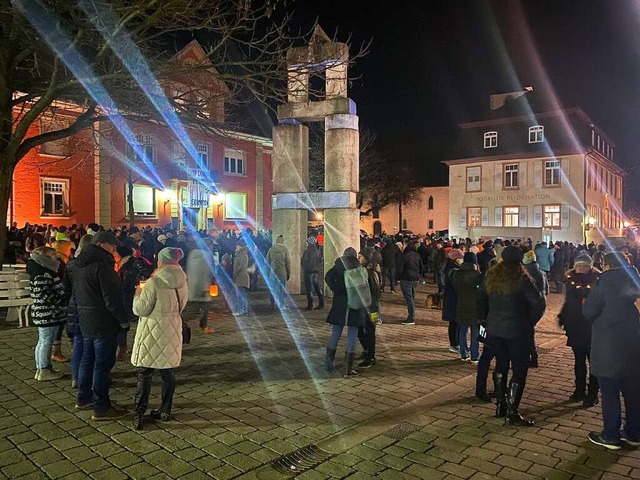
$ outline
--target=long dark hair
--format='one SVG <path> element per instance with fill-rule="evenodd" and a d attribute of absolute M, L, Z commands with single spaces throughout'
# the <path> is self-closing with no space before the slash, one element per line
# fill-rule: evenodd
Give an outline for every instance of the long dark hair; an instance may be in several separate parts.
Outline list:
<path fill-rule="evenodd" d="M 494 267 L 488 270 L 486 277 L 486 290 L 489 295 L 509 295 L 515 293 L 521 289 L 521 282 L 522 278 L 528 275 L 521 264 L 514 264 L 501 262 Z"/>

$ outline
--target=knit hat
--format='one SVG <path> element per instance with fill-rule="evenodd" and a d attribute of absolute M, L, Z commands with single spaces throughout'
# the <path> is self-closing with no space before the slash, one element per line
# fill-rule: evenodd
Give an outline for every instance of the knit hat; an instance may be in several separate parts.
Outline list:
<path fill-rule="evenodd" d="M 483 244 L 483 248 L 486 250 L 492 249 L 494 246 L 493 242 L 490 240 Z"/>
<path fill-rule="evenodd" d="M 120 243 L 112 232 L 104 231 L 99 231 L 93 235 L 92 244 L 104 243 L 111 244 L 116 246 L 120 245 Z"/>
<path fill-rule="evenodd" d="M 127 246 L 121 245 L 116 248 L 116 251 L 121 258 L 122 258 L 133 255 L 133 250 L 132 248 Z"/>
<path fill-rule="evenodd" d="M 164 247 L 166 248 L 161 249 L 158 255 L 158 263 L 164 263 L 162 264 L 172 263 L 176 262 L 183 258 L 183 251 L 178 248 Z"/>
<path fill-rule="evenodd" d="M 465 252 L 463 259 L 463 263 L 478 264 L 477 257 L 475 253 L 471 252 L 467 252 L 466 254 Z"/>
<path fill-rule="evenodd" d="M 593 261 L 591 257 L 585 252 L 581 252 L 581 253 L 577 255 L 574 261 L 574 265 L 578 265 L 580 264 L 587 265 L 590 267 L 594 266 L 593 265 Z"/>
<path fill-rule="evenodd" d="M 478 247 L 479 246 L 473 245 L 469 248 L 469 252 L 473 253 L 477 255 L 480 251 Z"/>
<path fill-rule="evenodd" d="M 349 247 L 343 251 L 343 256 L 348 257 L 346 256 L 356 257 L 357 259 L 357 252 L 354 247 Z"/>
<path fill-rule="evenodd" d="M 317 238 L 314 236 L 309 236 L 307 239 L 307 244 L 310 245 L 316 245 L 317 243 Z"/>
<path fill-rule="evenodd" d="M 459 260 L 464 258 L 464 255 L 462 251 L 458 249 L 451 249 L 448 254 L 448 258 L 455 261 L 455 260 Z"/>
<path fill-rule="evenodd" d="M 167 241 L 168 237 L 165 235 L 162 234 L 157 237 L 157 241 L 163 244 Z"/>
<path fill-rule="evenodd" d="M 365 258 L 367 262 L 371 262 L 372 256 L 372 254 L 370 250 L 366 248 L 365 248 L 361 250 L 358 255 L 363 257 Z"/>
<path fill-rule="evenodd" d="M 522 261 L 524 256 L 522 251 L 520 248 L 513 246 L 508 246 L 503 250 L 502 255 L 502 259 L 505 264 L 520 264 Z"/>
<path fill-rule="evenodd" d="M 528 250 L 524 255 L 522 262 L 525 265 L 533 263 L 537 261 L 536 253 L 532 250 Z"/>

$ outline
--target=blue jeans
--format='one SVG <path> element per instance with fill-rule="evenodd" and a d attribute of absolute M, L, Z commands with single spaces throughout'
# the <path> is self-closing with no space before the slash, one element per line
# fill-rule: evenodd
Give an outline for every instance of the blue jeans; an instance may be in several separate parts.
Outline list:
<path fill-rule="evenodd" d="M 400 285 L 402 293 L 404 297 L 408 312 L 407 320 L 415 320 L 415 295 L 418 284 L 418 281 L 412 281 L 400 280 Z"/>
<path fill-rule="evenodd" d="M 629 439 L 635 441 L 640 441 L 640 379 L 638 374 L 633 376 L 624 378 L 613 378 L 599 377 L 598 380 L 602 394 L 602 404 L 604 428 L 601 435 L 607 440 L 616 441 L 620 440 L 620 429 L 622 424 L 620 394 L 621 392 L 624 399 L 626 414 L 626 419 L 625 432 Z"/>
<path fill-rule="evenodd" d="M 38 341 L 35 350 L 35 363 L 37 369 L 48 369 L 52 367 L 50 359 L 53 343 L 55 340 L 59 329 L 59 325 L 54 326 L 38 327 Z"/>
<path fill-rule="evenodd" d="M 236 287 L 236 294 L 237 292 L 236 299 L 237 304 L 236 307 L 236 311 L 242 314 L 247 314 L 249 309 L 248 308 L 248 299 L 247 297 L 248 293 L 248 289 L 244 287 Z"/>
<path fill-rule="evenodd" d="M 355 327 L 349 326 L 348 328 L 346 352 L 351 353 L 355 352 L 358 336 L 359 327 Z M 327 348 L 331 349 L 336 350 L 341 336 L 343 331 L 344 327 L 343 325 L 332 325 L 332 332 Z"/>
<path fill-rule="evenodd" d="M 73 337 L 73 347 L 71 359 L 71 376 L 72 380 L 78 380 L 78 376 L 79 368 L 83 353 L 84 345 L 84 339 L 81 333 L 76 333 Z"/>
<path fill-rule="evenodd" d="M 311 307 L 313 303 L 313 297 L 312 293 L 314 290 L 319 301 L 319 306 L 324 306 L 324 296 L 322 290 L 318 281 L 318 273 L 314 272 L 304 272 L 304 278 L 305 288 L 308 304 Z"/>
<path fill-rule="evenodd" d="M 95 412 L 105 412 L 111 408 L 109 393 L 110 380 L 109 376 L 111 371 L 115 364 L 118 341 L 118 335 L 110 337 L 92 338 L 84 338 L 83 353 L 79 368 L 78 377 L 78 391 L 77 400 L 78 404 L 86 404 L 93 401 L 93 408 Z"/>
<path fill-rule="evenodd" d="M 469 357 L 469 350 L 467 340 L 467 336 L 470 329 L 471 333 L 471 341 L 470 345 L 471 355 L 471 360 L 476 361 L 479 359 L 479 340 L 478 342 L 479 326 L 477 325 L 473 326 L 459 325 L 459 341 L 461 357 L 465 358 Z"/>

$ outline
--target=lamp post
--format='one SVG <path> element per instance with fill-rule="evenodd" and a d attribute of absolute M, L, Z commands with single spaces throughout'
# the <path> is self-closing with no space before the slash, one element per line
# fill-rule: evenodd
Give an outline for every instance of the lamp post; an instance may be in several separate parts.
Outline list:
<path fill-rule="evenodd" d="M 166 217 L 166 207 L 169 202 L 170 204 L 173 194 L 174 193 L 170 190 L 165 190 L 167 189 L 159 191 L 159 196 L 160 198 L 163 203 L 163 217 Z"/>
<path fill-rule="evenodd" d="M 589 216 L 584 219 L 583 223 L 584 229 L 584 235 L 585 245 L 589 244 L 588 243 L 588 239 L 587 232 L 592 229 L 593 229 L 596 223 L 596 219 L 592 216 Z"/>

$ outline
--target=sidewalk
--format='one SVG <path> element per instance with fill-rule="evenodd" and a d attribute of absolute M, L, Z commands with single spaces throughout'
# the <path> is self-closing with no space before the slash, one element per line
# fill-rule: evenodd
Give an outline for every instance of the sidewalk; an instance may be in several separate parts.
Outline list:
<path fill-rule="evenodd" d="M 609 453 L 587 444 L 586 433 L 601 426 L 600 409 L 584 410 L 566 402 L 573 388 L 571 354 L 554 320 L 562 298 L 552 294 L 548 313 L 538 327 L 538 344 L 543 345 L 540 369 L 531 372 L 522 407 L 537 423 L 535 428 L 515 429 L 492 417 L 492 407 L 473 403 L 474 367 L 448 352 L 447 330 L 439 311 L 419 309 L 416 326 L 400 325 L 406 314 L 401 295 L 383 294 L 383 324 L 378 327 L 378 364 L 353 380 L 322 374 L 324 349 L 330 330 L 324 320 L 326 312 L 287 311 L 285 317 L 270 312 L 265 292 L 250 294 L 254 315 L 240 320 L 222 312 L 219 303 L 211 316 L 215 333 L 204 337 L 195 329 L 193 343 L 185 349 L 183 364 L 178 371 L 174 410 L 176 420 L 165 424 L 148 421 L 143 431 L 132 431 L 130 422 L 92 423 L 89 412 L 74 412 L 74 393 L 69 380 L 45 383 L 33 381 L 33 348 L 36 342 L 35 328 L 0 330 L 0 381 L 5 387 L 0 393 L 0 476 L 8 478 L 66 478 L 70 479 L 167 478 L 297 478 L 301 479 L 504 478 L 640 478 L 640 450 Z M 121 405 L 132 406 L 136 375 L 131 364 L 117 364 L 111 398 Z M 283 456 L 297 451 L 307 446 L 292 469 Z M 159 386 L 153 386 L 151 406 L 159 402 Z M 337 366 L 341 367 L 344 338 L 339 346 Z M 421 287 L 417 305 L 423 305 L 425 287 Z M 295 297 L 299 305 L 307 304 L 303 297 Z"/>

